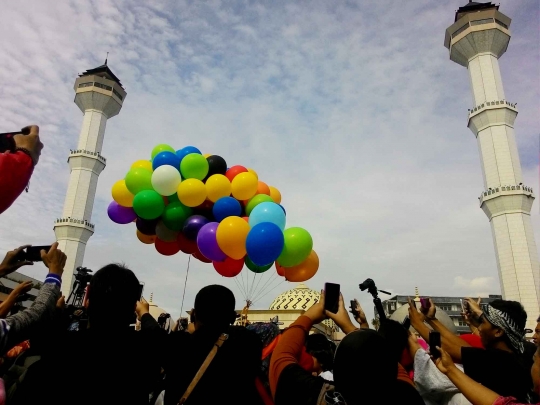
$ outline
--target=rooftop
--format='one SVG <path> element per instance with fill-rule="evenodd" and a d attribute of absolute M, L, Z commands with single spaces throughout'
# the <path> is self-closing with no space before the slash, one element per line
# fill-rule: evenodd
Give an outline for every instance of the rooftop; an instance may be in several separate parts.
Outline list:
<path fill-rule="evenodd" d="M 455 18 L 455 23 L 464 15 L 468 13 L 476 12 L 494 8 L 498 10 L 499 6 L 497 6 L 490 2 L 484 3 L 469 1 L 466 5 L 461 7 L 456 11 Z"/>
<path fill-rule="evenodd" d="M 99 66 L 95 68 L 86 70 L 86 71 L 79 75 L 79 77 L 81 77 L 91 75 L 95 75 L 104 77 L 110 80 L 115 81 L 123 90 L 124 88 L 121 83 L 119 78 L 114 74 L 108 66 L 107 63 L 107 59 L 106 59 L 103 65 Z"/>

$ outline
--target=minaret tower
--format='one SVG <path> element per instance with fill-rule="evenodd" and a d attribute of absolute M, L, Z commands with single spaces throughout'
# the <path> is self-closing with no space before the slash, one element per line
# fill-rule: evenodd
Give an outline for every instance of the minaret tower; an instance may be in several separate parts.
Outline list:
<path fill-rule="evenodd" d="M 499 7 L 491 3 L 470 2 L 459 8 L 455 16 L 455 23 L 446 30 L 445 45 L 450 50 L 450 59 L 468 69 L 473 95 L 473 105 L 468 114 L 468 127 L 476 137 L 480 154 L 484 183 L 484 189 L 479 198 L 480 205 L 490 221 L 496 253 L 501 289 L 504 298 L 521 302 L 528 314 L 527 327 L 534 329 L 539 312 L 540 266 L 530 216 L 531 207 L 534 199 L 533 190 L 524 184 L 514 130 L 514 122 L 518 112 L 515 103 L 506 101 L 498 61 L 507 49 L 511 34 L 509 30 L 511 19 L 498 11 Z"/>
<path fill-rule="evenodd" d="M 56 220 L 54 228 L 60 249 L 66 253 L 67 259 L 63 280 L 62 292 L 67 298 L 73 285 L 73 274 L 77 267 L 82 266 L 86 244 L 94 232 L 94 226 L 91 222 L 91 217 L 99 174 L 105 168 L 106 160 L 101 154 L 107 120 L 120 112 L 126 93 L 119 80 L 108 67 L 106 59 L 104 65 L 86 71 L 77 78 L 74 85 L 75 95 L 74 101 L 83 113 L 83 122 L 76 150 L 71 150 L 68 160 L 70 168 L 70 177 L 64 205 L 62 217 Z"/>

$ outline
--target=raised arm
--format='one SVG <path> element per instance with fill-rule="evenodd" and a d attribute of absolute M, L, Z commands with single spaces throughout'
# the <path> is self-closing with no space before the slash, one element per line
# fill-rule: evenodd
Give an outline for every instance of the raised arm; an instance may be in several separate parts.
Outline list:
<path fill-rule="evenodd" d="M 15 287 L 6 299 L 5 301 L 0 304 L 0 318 L 5 318 L 9 313 L 17 301 L 18 298 L 25 293 L 31 290 L 32 286 L 32 281 L 26 281 L 22 283 Z"/>

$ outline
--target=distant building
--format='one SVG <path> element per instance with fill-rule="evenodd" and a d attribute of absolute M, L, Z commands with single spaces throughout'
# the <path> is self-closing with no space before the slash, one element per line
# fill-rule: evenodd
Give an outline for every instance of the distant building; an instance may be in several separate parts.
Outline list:
<path fill-rule="evenodd" d="M 438 310 L 444 311 L 452 321 L 458 334 L 470 333 L 470 329 L 464 321 L 461 314 L 462 311 L 460 299 L 463 300 L 467 297 L 451 297 L 431 296 L 431 298 L 435 304 Z M 401 307 L 408 304 L 408 300 L 409 296 L 401 295 L 396 295 L 382 302 L 384 310 L 387 316 L 390 317 Z M 497 299 L 502 299 L 502 295 L 490 295 L 486 298 L 482 297 L 481 305 L 486 305 Z M 419 302 L 419 296 L 417 295 L 414 301 Z M 417 305 L 419 308 L 419 303 Z"/>
<path fill-rule="evenodd" d="M 13 308 L 11 314 L 16 313 L 23 309 L 30 307 L 34 301 L 38 294 L 42 284 L 42 282 L 31 277 L 15 272 L 14 272 L 6 276 L 0 278 L 0 302 L 4 302 L 9 294 L 11 293 L 16 286 L 25 281 L 30 281 L 34 284 L 33 288 L 22 297 L 22 301 L 19 301 Z"/>

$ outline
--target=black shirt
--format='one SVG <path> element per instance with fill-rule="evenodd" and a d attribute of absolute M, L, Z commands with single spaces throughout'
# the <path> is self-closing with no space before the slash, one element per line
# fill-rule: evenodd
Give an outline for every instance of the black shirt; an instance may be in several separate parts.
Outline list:
<path fill-rule="evenodd" d="M 464 371 L 471 378 L 502 396 L 506 397 L 511 396 L 516 398 L 524 403 L 532 385 L 530 370 L 526 366 L 522 356 L 498 349 L 484 349 L 469 347 L 463 347 L 461 352 Z"/>

